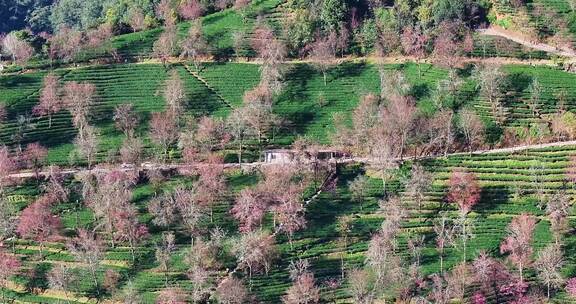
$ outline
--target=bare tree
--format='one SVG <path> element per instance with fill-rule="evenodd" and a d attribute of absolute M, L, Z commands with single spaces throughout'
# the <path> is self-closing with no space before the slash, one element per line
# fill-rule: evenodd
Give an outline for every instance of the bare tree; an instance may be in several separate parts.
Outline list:
<path fill-rule="evenodd" d="M 399 145 L 399 155 L 402 159 L 409 137 L 410 133 L 414 127 L 414 123 L 417 116 L 414 99 L 410 97 L 398 96 L 390 96 L 390 101 L 382 111 L 382 121 L 387 125 L 389 129 L 388 131 L 395 144 Z"/>
<path fill-rule="evenodd" d="M 2 41 L 2 48 L 7 54 L 12 56 L 13 62 L 16 63 L 24 64 L 31 58 L 34 53 L 34 49 L 25 41 L 17 37 L 16 32 L 12 32 L 6 35 Z"/>
<path fill-rule="evenodd" d="M 213 152 L 224 148 L 225 144 L 230 141 L 230 136 L 226 131 L 226 126 L 223 119 L 208 117 L 205 116 L 200 118 L 191 128 L 186 128 L 179 136 L 178 146 L 183 152 L 183 158 L 185 162 L 192 163 L 197 161 L 203 157 L 208 158 Z"/>
<path fill-rule="evenodd" d="M 366 256 L 366 263 L 375 274 L 376 278 L 375 284 L 377 289 L 386 285 L 388 290 L 396 290 L 403 277 L 403 273 L 401 257 L 396 253 L 397 243 L 397 236 L 400 230 L 402 222 L 406 215 L 403 204 L 399 199 L 394 197 L 386 201 L 380 201 L 381 209 L 385 219 L 379 232 L 373 236 L 369 244 Z"/>
<path fill-rule="evenodd" d="M 380 79 L 381 77 L 380 86 L 381 84 L 380 91 L 381 91 L 380 98 L 387 101 L 391 97 L 404 96 L 408 96 L 411 89 L 411 85 L 408 81 L 404 73 L 400 71 L 392 70 L 394 71 L 386 71 L 380 72 Z"/>
<path fill-rule="evenodd" d="M 10 183 L 10 175 L 13 171 L 17 169 L 17 164 L 14 159 L 10 154 L 8 147 L 4 146 L 0 146 L 0 193 L 4 193 L 5 187 L 7 185 Z"/>
<path fill-rule="evenodd" d="M 99 221 L 95 229 L 103 229 L 109 236 L 113 248 L 114 246 L 114 234 L 116 217 L 120 212 L 124 210 L 129 203 L 132 197 L 131 187 L 135 184 L 135 180 L 133 176 L 128 173 L 117 170 L 114 170 L 102 175 L 96 176 L 86 172 L 81 178 L 83 185 L 83 197 L 86 202 L 88 207 L 94 212 L 94 217 Z"/>
<path fill-rule="evenodd" d="M 178 8 L 179 15 L 186 20 L 193 20 L 197 19 L 202 16 L 205 10 L 204 9 L 203 5 L 197 0 L 188 0 L 181 2 Z"/>
<path fill-rule="evenodd" d="M 552 244 L 539 251 L 534 266 L 537 272 L 538 279 L 547 286 L 547 297 L 549 300 L 551 288 L 557 289 L 561 287 L 564 282 L 561 272 L 560 272 L 565 263 L 562 250 L 559 244 Z"/>
<path fill-rule="evenodd" d="M 229 132 L 232 137 L 233 141 L 238 144 L 238 162 L 242 165 L 242 155 L 244 147 L 245 140 L 250 137 L 254 135 L 253 130 L 250 125 L 248 112 L 245 107 L 243 107 L 234 109 L 232 113 L 228 116 L 227 121 L 227 125 Z"/>
<path fill-rule="evenodd" d="M 177 141 L 178 137 L 178 130 L 175 117 L 172 113 L 168 112 L 160 112 L 158 113 L 153 113 L 150 122 L 150 136 L 153 142 L 160 146 L 162 153 L 162 160 L 165 161 L 168 155 L 168 151 L 171 145 L 173 145 Z"/>
<path fill-rule="evenodd" d="M 565 191 L 559 191 L 551 196 L 547 201 L 545 211 L 549 219 L 551 227 L 549 228 L 552 230 L 555 240 L 556 244 L 559 244 L 563 233 L 567 232 L 569 228 L 568 217 L 570 211 L 572 199 Z"/>
<path fill-rule="evenodd" d="M 163 227 L 168 227 L 177 222 L 178 218 L 178 207 L 175 202 L 174 197 L 171 193 L 165 193 L 160 196 L 153 199 L 148 206 L 148 212 L 153 216 L 152 223 L 158 226 Z"/>
<path fill-rule="evenodd" d="M 439 150 L 446 156 L 449 150 L 453 144 L 455 136 L 453 128 L 453 121 L 454 113 L 450 110 L 442 109 L 435 114 L 426 126 L 428 133 L 428 153 L 434 153 Z"/>
<path fill-rule="evenodd" d="M 460 263 L 452 268 L 449 274 L 445 274 L 445 279 L 447 283 L 447 290 L 451 299 L 455 298 L 463 303 L 465 297 L 467 288 L 474 283 L 472 274 L 472 270 L 469 264 L 464 263 Z"/>
<path fill-rule="evenodd" d="M 508 227 L 508 236 L 503 241 L 500 246 L 500 253 L 509 253 L 509 260 L 518 268 L 520 275 L 520 281 L 523 282 L 523 269 L 530 264 L 533 258 L 531 258 L 533 251 L 531 244 L 536 223 L 536 219 L 532 216 L 527 214 L 522 214 L 512 219 L 512 221 Z"/>
<path fill-rule="evenodd" d="M 327 83 L 327 71 L 335 64 L 336 58 L 336 35 L 329 35 L 326 37 L 317 37 L 315 42 L 309 46 L 309 58 L 320 72 L 323 74 L 324 84 L 326 87 Z"/>
<path fill-rule="evenodd" d="M 180 46 L 182 51 L 181 52 L 180 57 L 190 59 L 193 63 L 197 71 L 200 71 L 200 57 L 208 53 L 208 45 L 204 37 L 202 25 L 202 22 L 199 20 L 193 23 L 189 30 L 188 35 L 181 43 Z M 193 2 L 198 0 L 190 0 Z"/>
<path fill-rule="evenodd" d="M 362 211 L 363 201 L 368 195 L 371 186 L 370 185 L 369 178 L 364 175 L 360 175 L 353 180 L 348 183 L 348 188 L 351 194 L 352 200 L 360 204 L 360 211 Z"/>
<path fill-rule="evenodd" d="M 5 123 L 8 116 L 8 112 L 7 108 L 5 104 L 1 104 L 3 105 L 0 105 L 0 123 Z"/>
<path fill-rule="evenodd" d="M 83 43 L 83 36 L 82 32 L 70 29 L 70 28 L 63 26 L 58 29 L 55 35 L 48 39 L 50 44 L 49 55 L 51 62 L 55 59 L 60 58 L 66 61 L 72 61 L 76 58 L 77 54 L 81 51 Z"/>
<path fill-rule="evenodd" d="M 55 265 L 50 271 L 47 276 L 48 284 L 51 289 L 62 291 L 66 297 L 69 297 L 69 294 L 78 281 L 78 279 L 76 275 L 69 266 L 63 265 Z M 69 301 L 66 302 L 70 303 Z"/>
<path fill-rule="evenodd" d="M 84 129 L 88 124 L 92 106 L 95 100 L 96 87 L 92 84 L 88 83 L 69 82 L 64 85 L 64 94 L 63 99 L 64 103 L 72 115 L 72 119 L 74 126 L 78 129 L 78 133 L 80 137 L 85 135 Z"/>
<path fill-rule="evenodd" d="M 260 152 L 262 155 L 263 141 L 275 127 L 280 125 L 281 119 L 273 112 L 272 101 L 272 92 L 270 92 L 267 86 L 260 85 L 253 90 L 246 92 L 244 98 L 244 103 L 241 109 L 243 119 L 245 119 L 248 127 L 250 128 L 249 133 L 254 134 L 257 136 Z"/>
<path fill-rule="evenodd" d="M 167 67 L 167 63 L 170 57 L 177 53 L 178 46 L 177 35 L 175 27 L 167 27 L 154 44 L 152 49 L 154 57 L 159 58 L 166 69 Z"/>
<path fill-rule="evenodd" d="M 528 107 L 531 111 L 534 117 L 536 118 L 540 116 L 540 109 L 542 101 L 543 90 L 542 86 L 537 78 L 533 78 L 533 79 L 528 88 L 528 90 L 530 94 L 529 98 L 527 101 L 527 105 Z"/>
<path fill-rule="evenodd" d="M 353 140 L 352 144 L 359 154 L 365 154 L 369 152 L 372 131 L 379 122 L 379 100 L 378 96 L 372 94 L 368 94 L 361 97 L 358 105 L 352 114 L 352 118 L 353 130 L 349 131 L 345 123 L 338 122 L 337 126 L 338 126 L 337 130 L 340 134 L 336 135 L 343 137 L 338 141 L 342 141 L 342 145 L 350 146 L 345 142 L 349 142 L 352 138 Z M 349 134 L 351 132 L 354 134 Z"/>
<path fill-rule="evenodd" d="M 347 253 L 348 245 L 348 237 L 351 231 L 354 220 L 353 216 L 349 215 L 345 215 L 338 218 L 337 221 L 336 229 L 340 235 L 343 249 L 340 254 L 341 272 L 341 280 L 345 279 L 345 263 L 344 258 Z"/>
<path fill-rule="evenodd" d="M 282 69 L 281 71 L 282 64 L 287 54 L 286 47 L 282 41 L 276 38 L 272 29 L 265 27 L 256 28 L 252 44 L 253 48 L 257 51 L 258 57 L 262 62 L 260 69 L 261 73 L 261 80 L 260 85 L 267 88 L 273 92 L 278 92 L 281 87 Z"/>
<path fill-rule="evenodd" d="M 275 242 L 274 237 L 263 232 L 251 232 L 242 235 L 238 242 L 234 246 L 233 250 L 239 262 L 239 267 L 246 269 L 248 269 L 249 278 L 251 279 L 253 273 L 260 272 L 268 273 L 276 256 Z"/>
<path fill-rule="evenodd" d="M 436 235 L 436 247 L 439 253 L 440 263 L 440 272 L 443 273 L 444 271 L 444 255 L 445 247 L 450 244 L 454 242 L 454 226 L 450 223 L 448 218 L 444 215 L 443 215 L 434 222 L 433 230 Z"/>
<path fill-rule="evenodd" d="M 480 95 L 490 104 L 493 117 L 498 123 L 502 123 L 506 120 L 504 107 L 502 103 L 503 93 L 502 91 L 507 81 L 506 75 L 498 65 L 490 65 L 488 66 L 477 66 L 473 73 L 477 83 L 477 87 L 480 91 Z"/>
<path fill-rule="evenodd" d="M 17 210 L 13 203 L 9 201 L 5 194 L 0 197 L 0 243 L 2 243 L 7 239 L 13 236 L 16 229 L 18 223 Z"/>
<path fill-rule="evenodd" d="M 446 285 L 446 281 L 445 283 L 444 277 L 438 274 L 433 274 L 431 277 L 432 282 L 432 286 L 431 291 L 429 297 L 433 300 L 435 304 L 448 304 L 450 300 L 451 296 L 450 289 Z"/>
<path fill-rule="evenodd" d="M 219 159 L 208 159 L 209 165 L 207 166 L 203 166 L 197 169 L 198 175 L 198 179 L 194 184 L 194 189 L 195 193 L 194 198 L 200 205 L 210 210 L 210 215 L 211 223 L 213 220 L 213 208 L 216 203 L 226 196 L 227 187 L 226 184 L 226 179 L 224 173 L 224 167 L 222 163 L 222 159 L 218 158 Z"/>
<path fill-rule="evenodd" d="M 432 174 L 424 170 L 422 166 L 418 164 L 412 165 L 411 176 L 407 185 L 407 194 L 418 204 L 418 208 L 421 209 L 422 202 L 424 199 L 426 192 L 430 190 L 433 180 Z"/>
<path fill-rule="evenodd" d="M 194 198 L 194 192 L 186 189 L 182 187 L 177 187 L 173 194 L 174 199 L 180 215 L 182 219 L 182 224 L 186 229 L 190 236 L 191 240 L 191 246 L 194 246 L 194 239 L 198 232 L 200 222 L 206 215 L 206 211 L 204 207 Z"/>
<path fill-rule="evenodd" d="M 129 103 L 124 103 L 126 104 L 121 104 L 115 107 L 113 119 L 116 127 L 119 131 L 123 132 L 126 137 L 131 138 L 134 136 L 134 132 L 139 123 L 139 115 L 135 110 L 133 104 Z"/>
<path fill-rule="evenodd" d="M 47 177 L 48 181 L 44 186 L 43 184 L 43 189 L 47 195 L 52 197 L 56 202 L 64 202 L 68 201 L 70 193 L 70 189 L 67 188 L 64 183 L 64 176 L 61 171 L 59 167 L 55 166 L 49 166 L 48 171 Z"/>
<path fill-rule="evenodd" d="M 168 275 L 170 268 L 170 260 L 172 256 L 176 249 L 175 242 L 175 237 L 173 233 L 169 232 L 162 235 L 162 240 L 161 244 L 156 247 L 155 256 L 156 260 L 159 264 L 159 268 L 164 274 L 165 284 L 167 288 L 168 285 Z"/>
<path fill-rule="evenodd" d="M 60 111 L 63 107 L 62 101 L 59 94 L 59 78 L 55 74 L 51 73 L 44 77 L 43 86 L 40 92 L 39 102 L 33 109 L 33 114 L 41 116 L 48 116 L 48 128 L 51 128 L 52 124 L 52 115 Z"/>
<path fill-rule="evenodd" d="M 420 60 L 426 56 L 426 48 L 429 38 L 419 27 L 408 26 L 403 30 L 401 38 L 401 42 L 405 55 L 411 56 L 415 58 L 417 63 L 419 72 L 419 76 L 421 76 L 421 69 Z"/>
<path fill-rule="evenodd" d="M 459 120 L 459 126 L 463 133 L 466 140 L 469 152 L 472 152 L 473 147 L 483 143 L 484 131 L 484 123 L 480 119 L 477 114 L 470 110 L 464 110 L 460 111 Z"/>
<path fill-rule="evenodd" d="M 320 289 L 315 286 L 315 281 L 313 273 L 308 270 L 306 270 L 293 279 L 293 285 L 288 289 L 286 293 L 282 298 L 282 302 L 285 304 L 312 304 L 319 303 L 320 299 Z"/>
<path fill-rule="evenodd" d="M 67 245 L 69 252 L 73 255 L 76 260 L 84 265 L 91 275 L 94 286 L 98 291 L 98 278 L 97 273 L 103 259 L 105 251 L 105 244 L 92 232 L 81 229 L 78 233 L 77 237 L 69 241 Z"/>
<path fill-rule="evenodd" d="M 263 219 L 268 208 L 267 204 L 262 199 L 263 194 L 254 189 L 243 189 L 237 196 L 235 203 L 231 210 L 233 217 L 240 221 L 240 225 L 239 230 L 242 232 L 249 232 L 260 226 Z"/>
<path fill-rule="evenodd" d="M 217 288 L 215 293 L 218 303 L 225 304 L 239 304 L 246 303 L 249 297 L 248 292 L 245 287 L 242 281 L 234 277 L 230 276 L 221 281 Z"/>
<path fill-rule="evenodd" d="M 197 303 L 203 301 L 207 296 L 210 292 L 212 287 L 209 281 L 209 277 L 210 273 L 202 267 L 198 266 L 193 266 L 188 270 L 187 275 L 192 284 L 192 288 L 191 295 L 192 301 Z"/>
<path fill-rule="evenodd" d="M 45 160 L 48 155 L 48 150 L 39 143 L 35 142 L 36 143 L 31 143 L 27 145 L 26 149 L 25 149 L 23 157 L 28 167 L 33 169 L 36 179 L 39 179 L 39 173 L 43 164 L 44 164 Z"/>
<path fill-rule="evenodd" d="M 1 296 L 2 301 L 6 301 L 5 294 L 5 290 L 8 286 L 8 280 L 11 276 L 15 275 L 19 272 L 22 265 L 20 261 L 17 256 L 7 254 L 3 251 L 0 251 L 0 286 L 2 287 Z"/>
<path fill-rule="evenodd" d="M 18 115 L 16 119 L 16 125 L 14 129 L 13 133 L 10 138 L 16 143 L 17 153 L 22 153 L 22 144 L 30 132 L 36 128 L 36 124 L 32 122 L 32 117 L 26 114 L 22 115 Z"/>
<path fill-rule="evenodd" d="M 173 6 L 174 3 L 168 0 L 161 0 L 161 1 L 157 3 L 155 7 L 155 11 L 156 15 L 159 19 L 164 21 L 164 24 L 167 29 L 173 29 L 175 28 L 176 18 L 176 14 L 175 9 Z"/>
<path fill-rule="evenodd" d="M 277 231 L 285 233 L 288 237 L 289 242 L 292 247 L 292 242 L 294 233 L 306 227 L 307 222 L 304 216 L 304 207 L 302 203 L 295 200 L 298 198 L 292 198 L 292 199 L 282 203 L 274 208 L 275 217 L 279 225 L 277 227 Z"/>
<path fill-rule="evenodd" d="M 186 94 L 184 84 L 177 70 L 173 70 L 170 74 L 170 78 L 166 80 L 165 85 L 164 93 L 164 97 L 166 104 L 168 108 L 168 112 L 174 117 L 171 118 L 177 120 L 182 113 L 184 109 L 184 103 L 187 97 Z"/>
<path fill-rule="evenodd" d="M 438 33 L 434 42 L 434 50 L 432 54 L 435 63 L 441 66 L 449 68 L 451 70 L 462 66 L 467 52 L 471 52 L 473 49 L 473 42 L 472 37 L 461 22 L 455 21 L 444 21 L 438 25 L 437 30 Z"/>
<path fill-rule="evenodd" d="M 77 136 L 74 141 L 75 146 L 80 154 L 87 159 L 88 167 L 91 167 L 98 149 L 99 142 L 97 133 L 94 127 L 87 125 L 85 125 L 79 132 Z"/>
<path fill-rule="evenodd" d="M 383 134 L 383 132 L 387 132 L 387 128 L 386 131 L 376 131 L 373 139 L 371 145 L 371 150 L 370 157 L 374 159 L 371 165 L 376 170 L 380 172 L 380 177 L 382 181 L 382 186 L 384 195 L 386 195 L 386 184 L 387 180 L 393 176 L 393 172 L 398 166 L 394 159 L 395 154 L 393 146 L 392 140 L 388 134 Z"/>
<path fill-rule="evenodd" d="M 169 287 L 160 291 L 156 300 L 156 304 L 184 304 L 189 303 L 188 299 L 188 295 L 183 289 L 176 287 Z"/>
<path fill-rule="evenodd" d="M 144 13 L 142 9 L 138 7 L 132 7 L 129 12 L 129 16 L 128 23 L 134 32 L 141 31 L 146 28 L 145 17 Z"/>
<path fill-rule="evenodd" d="M 368 271 L 360 269 L 356 269 L 349 272 L 348 277 L 349 286 L 348 288 L 354 300 L 354 303 L 361 304 L 369 304 L 373 302 L 374 295 L 373 290 L 373 281 Z"/>
<path fill-rule="evenodd" d="M 147 226 L 138 222 L 138 212 L 135 206 L 130 203 L 123 205 L 121 210 L 117 210 L 113 215 L 114 238 L 122 242 L 128 243 L 132 258 L 132 264 L 136 261 L 136 248 L 149 237 Z"/>

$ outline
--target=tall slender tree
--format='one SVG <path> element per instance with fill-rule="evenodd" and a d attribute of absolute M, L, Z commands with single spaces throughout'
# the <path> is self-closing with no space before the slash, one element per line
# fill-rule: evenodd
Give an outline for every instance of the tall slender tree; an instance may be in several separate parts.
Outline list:
<path fill-rule="evenodd" d="M 520 276 L 520 282 L 523 282 L 524 276 L 524 270 L 532 261 L 532 252 L 533 254 L 532 243 L 533 234 L 537 220 L 533 216 L 526 214 L 522 214 L 513 218 L 507 229 L 508 235 L 502 242 L 500 246 L 500 253 L 509 253 L 508 258 L 518 269 Z"/>
<path fill-rule="evenodd" d="M 52 118 L 53 114 L 57 113 L 63 109 L 63 103 L 60 94 L 59 81 L 59 77 L 52 73 L 50 73 L 44 77 L 43 86 L 40 92 L 39 103 L 35 105 L 32 111 L 35 115 L 44 116 L 48 116 L 48 128 L 51 128 L 52 124 Z"/>

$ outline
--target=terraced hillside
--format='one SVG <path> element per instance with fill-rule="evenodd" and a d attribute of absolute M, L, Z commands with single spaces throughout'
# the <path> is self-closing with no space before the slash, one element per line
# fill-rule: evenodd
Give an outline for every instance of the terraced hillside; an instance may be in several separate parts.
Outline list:
<path fill-rule="evenodd" d="M 327 143 L 333 130 L 333 114 L 338 113 L 348 113 L 356 107 L 359 96 L 372 92 L 378 94 L 380 80 L 377 68 L 369 64 L 349 62 L 333 68 L 329 71 L 328 82 L 325 87 L 321 75 L 309 64 L 297 64 L 285 65 L 285 82 L 283 91 L 275 100 L 274 111 L 286 121 L 284 128 L 269 142 L 270 146 L 284 146 L 290 144 L 296 136 L 307 136 Z M 115 106 L 124 103 L 132 103 L 143 118 L 138 134 L 147 138 L 147 122 L 151 113 L 161 111 L 164 107 L 162 93 L 168 72 L 161 65 L 147 64 L 120 64 L 72 69 L 55 70 L 63 82 L 76 81 L 94 83 L 97 88 L 97 101 L 90 119 L 100 130 L 100 159 L 104 159 L 110 150 L 118 150 L 123 136 L 114 129 L 111 117 Z M 12 145 L 19 141 L 23 144 L 38 141 L 50 148 L 49 161 L 53 163 L 67 164 L 75 133 L 68 112 L 64 110 L 54 117 L 53 126 L 47 129 L 48 119 L 31 116 L 31 109 L 36 104 L 45 71 L 17 76 L 3 76 L 1 86 L 4 93 L 0 98 L 8 107 L 8 120 L 1 132 L 0 137 L 4 143 Z M 241 106 L 244 93 L 258 84 L 260 75 L 258 64 L 229 63 L 225 64 L 205 63 L 201 72 L 193 74 L 184 65 L 175 64 L 170 69 L 176 69 L 186 85 L 187 101 L 185 107 L 188 115 L 195 117 L 206 115 L 225 117 L 231 108 Z M 541 115 L 553 113 L 558 110 L 558 95 L 563 91 L 566 95 L 565 107 L 569 110 L 575 109 L 574 91 L 575 75 L 545 67 L 509 66 L 504 69 L 509 75 L 510 83 L 505 105 L 508 115 L 507 126 L 525 126 L 537 120 L 528 107 L 529 86 L 533 79 L 537 79 L 543 87 L 540 108 Z M 447 71 L 426 65 L 420 78 L 416 64 L 387 65 L 387 70 L 401 70 L 412 85 L 412 94 L 417 98 L 419 108 L 426 113 L 432 113 L 432 96 L 438 81 L 447 77 Z M 488 122 L 493 120 L 489 104 L 478 95 L 472 77 L 462 74 L 466 81 L 459 94 L 460 107 L 472 107 Z M 18 120 L 26 117 L 32 120 L 26 130 Z M 24 135 L 19 139 L 14 137 L 15 132 Z"/>
<path fill-rule="evenodd" d="M 532 31 L 549 44 L 559 28 L 566 25 L 568 37 L 576 37 L 575 1 L 562 0 L 500 1 L 299 1 L 295 0 L 171 1 L 150 4 L 139 20 L 153 27 L 139 32 L 131 17 L 140 4 L 126 4 L 126 12 L 107 11 L 94 26 L 75 33 L 80 52 L 76 57 L 56 29 L 53 37 L 25 32 L 0 35 L 2 51 L 11 50 L 11 58 L 0 56 L 0 138 L 0 303 L 218 304 L 320 304 L 327 303 L 382 304 L 528 304 L 576 302 L 576 222 L 574 206 L 576 186 L 576 90 L 576 77 L 569 59 L 524 47 L 527 43 L 508 35 L 521 44 L 477 30 L 486 24 Z M 167 27 L 175 26 L 179 41 L 187 36 L 193 42 L 153 56 L 154 45 Z M 203 37 L 209 50 L 198 63 L 178 57 L 176 49 L 203 46 Z M 49 118 L 32 114 L 40 99 L 67 105 Z M 52 92 L 43 89 L 45 77 L 53 72 L 60 80 Z M 202 33 L 189 32 L 191 15 L 201 16 Z M 78 86 L 73 93 L 69 82 L 93 84 L 94 95 Z M 102 41 L 89 35 L 124 33 Z"/>
<path fill-rule="evenodd" d="M 576 151 L 576 147 L 571 146 L 521 152 L 514 154 L 498 154 L 448 157 L 421 161 L 425 168 L 433 173 L 434 183 L 420 208 L 404 194 L 405 179 L 399 178 L 392 182 L 388 194 L 399 194 L 405 203 L 408 215 L 402 227 L 398 248 L 407 264 L 411 259 L 407 249 L 407 240 L 419 236 L 425 236 L 421 257 L 423 275 L 427 275 L 439 271 L 439 260 L 432 230 L 433 220 L 443 213 L 454 220 L 458 215 L 456 209 L 443 203 L 448 175 L 453 168 L 464 168 L 476 174 L 482 188 L 481 200 L 472 211 L 474 237 L 469 241 L 467 259 L 471 260 L 482 250 L 496 257 L 501 256 L 498 249 L 511 218 L 521 213 L 530 212 L 538 217 L 533 246 L 537 251 L 551 241 L 548 219 L 538 205 L 537 192 L 551 193 L 560 189 L 572 190 L 572 185 L 567 180 L 566 172 L 570 158 Z M 347 271 L 362 266 L 368 241 L 384 219 L 379 211 L 378 202 L 382 197 L 381 180 L 371 177 L 371 169 L 352 164 L 340 168 L 336 190 L 322 194 L 307 206 L 306 215 L 308 226 L 304 231 L 296 233 L 292 244 L 282 235 L 277 236 L 279 254 L 268 275 L 255 275 L 251 281 L 251 292 L 263 303 L 277 303 L 290 284 L 288 273 L 289 262 L 298 259 L 308 259 L 322 289 L 322 300 L 351 303 L 346 281 L 336 285 L 329 283 L 340 280 L 341 258 Z M 160 237 L 166 229 L 154 225 L 146 210 L 158 191 L 170 191 L 174 185 L 193 181 L 188 177 L 174 176 L 157 187 L 144 182 L 136 186 L 132 200 L 142 214 L 139 220 L 150 228 L 151 237 L 136 250 L 137 262 L 133 264 L 128 247 L 108 248 L 98 273 L 101 280 L 107 270 L 113 269 L 121 274 L 119 291 L 134 288 L 143 295 L 142 303 L 153 303 L 158 293 L 165 285 L 165 277 L 154 260 L 154 245 L 160 242 Z M 78 270 L 80 266 L 60 242 L 49 242 L 43 250 L 44 259 L 38 260 L 40 247 L 34 242 L 17 240 L 14 250 L 24 263 L 24 268 L 33 270 L 34 276 L 29 276 L 26 271 L 12 279 L 6 291 L 7 295 L 29 303 L 55 303 L 70 296 L 74 303 L 84 302 L 82 295 L 91 296 L 95 292 L 86 273 L 79 273 L 81 279 L 68 295 L 50 288 L 43 276 L 53 266 L 64 264 Z M 230 247 L 237 237 L 236 224 L 229 214 L 234 194 L 243 188 L 254 184 L 259 177 L 252 174 L 247 175 L 232 171 L 227 174 L 227 182 L 232 192 L 213 208 L 213 222 L 206 218 L 201 225 L 203 230 L 215 227 L 223 228 L 227 233 L 223 254 L 229 254 Z M 169 285 L 182 287 L 191 293 L 193 287 L 185 275 L 187 268 L 183 260 L 190 246 L 183 226 L 174 226 L 169 229 L 176 232 L 176 249 L 171 255 L 168 279 Z M 56 205 L 52 211 L 61 216 L 64 227 L 63 236 L 79 227 L 91 227 L 94 222 L 92 211 L 76 203 L 73 195 L 69 202 Z M 23 207 L 40 195 L 36 182 L 32 181 L 11 189 L 8 194 L 19 209 Z M 353 201 L 347 183 L 357 175 L 369 175 L 370 187 L 361 203 Z M 445 253 L 445 267 L 450 268 L 462 259 L 462 250 L 457 248 L 448 248 Z M 345 247 L 337 225 L 338 218 L 351 215 L 352 220 Z M 574 272 L 576 261 L 569 254 L 563 272 L 567 277 Z M 567 235 L 564 242 L 568 253 L 576 240 L 573 235 Z M 561 292 L 555 295 L 554 303 L 567 303 L 566 295 Z M 226 258 L 224 264 L 226 268 L 233 269 L 236 263 L 233 258 Z M 272 229 L 272 218 L 265 220 L 264 230 Z M 407 162 L 398 171 L 407 173 L 412 162 Z M 536 281 L 535 274 L 528 270 L 527 281 Z M 212 273 L 214 279 L 223 275 L 222 270 Z M 69 181 L 68 186 L 72 186 L 77 182 Z"/>

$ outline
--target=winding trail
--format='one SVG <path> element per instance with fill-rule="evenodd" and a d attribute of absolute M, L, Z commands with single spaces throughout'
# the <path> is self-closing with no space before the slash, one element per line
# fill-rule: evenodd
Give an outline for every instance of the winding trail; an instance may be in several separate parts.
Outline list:
<path fill-rule="evenodd" d="M 576 53 L 574 50 L 566 49 L 560 49 L 548 44 L 542 43 L 535 43 L 523 37 L 519 34 L 515 32 L 511 31 L 495 26 L 490 26 L 489 28 L 483 29 L 479 29 L 478 31 L 481 35 L 490 36 L 497 36 L 505 38 L 527 47 L 530 48 L 565 57 L 576 58 Z"/>

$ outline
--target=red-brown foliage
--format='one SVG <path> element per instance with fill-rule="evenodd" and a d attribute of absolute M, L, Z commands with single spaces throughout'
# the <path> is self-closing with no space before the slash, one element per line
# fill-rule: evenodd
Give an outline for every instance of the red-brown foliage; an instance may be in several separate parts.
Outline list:
<path fill-rule="evenodd" d="M 188 20 L 193 20 L 198 18 L 201 17 L 204 12 L 204 8 L 198 0 L 186 0 L 188 1 L 183 1 L 178 8 L 179 14 L 183 19 Z"/>
<path fill-rule="evenodd" d="M 0 252 L 0 282 L 3 284 L 12 276 L 17 274 L 20 270 L 21 264 L 20 260 L 15 256 L 7 253 L 2 250 Z"/>
<path fill-rule="evenodd" d="M 460 212 L 465 215 L 471 211 L 472 207 L 479 202 L 481 189 L 476 179 L 476 176 L 472 173 L 467 172 L 462 169 L 456 169 L 452 172 L 448 182 L 449 186 L 447 196 L 447 201 L 458 205 Z"/>
<path fill-rule="evenodd" d="M 35 240 L 41 243 L 45 242 L 55 237 L 58 233 L 61 227 L 61 222 L 59 217 L 51 213 L 50 207 L 52 202 L 40 199 L 30 205 L 23 210 L 17 228 L 17 232 L 22 238 Z"/>

